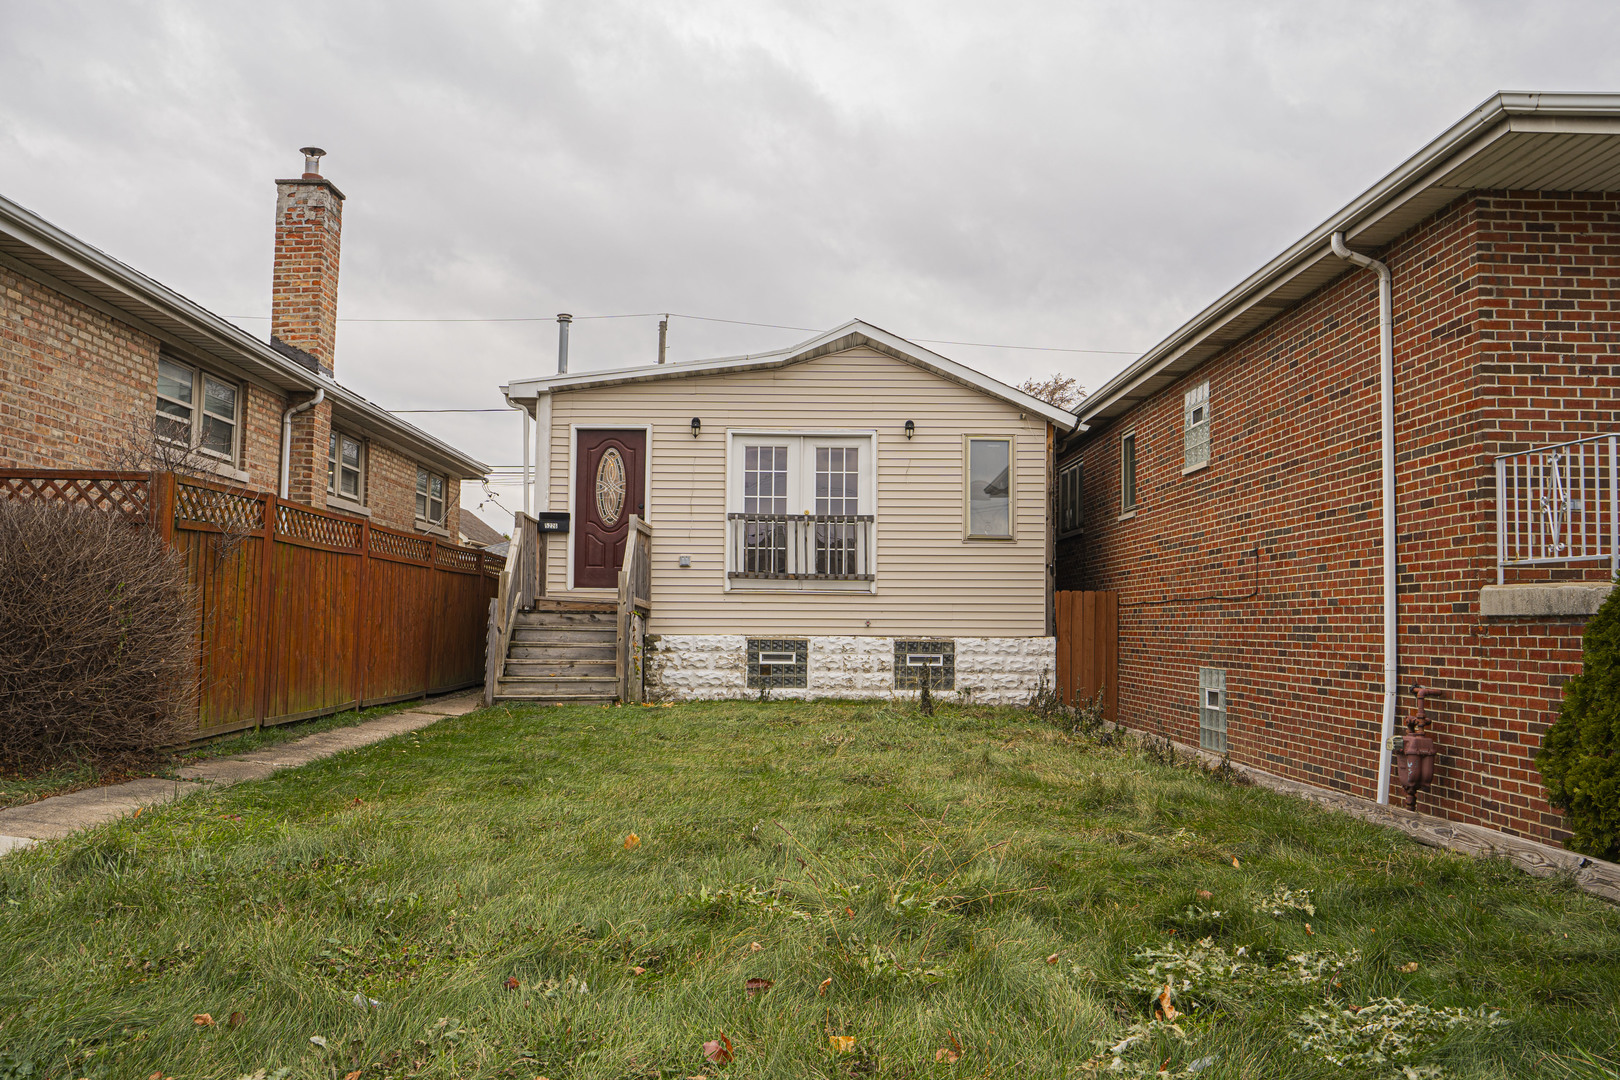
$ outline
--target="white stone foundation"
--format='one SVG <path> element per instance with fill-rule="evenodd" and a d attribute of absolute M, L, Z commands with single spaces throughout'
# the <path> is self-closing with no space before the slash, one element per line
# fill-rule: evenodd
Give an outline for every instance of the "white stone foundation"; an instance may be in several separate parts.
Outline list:
<path fill-rule="evenodd" d="M 733 635 L 663 635 L 647 639 L 646 693 L 649 700 L 675 701 L 748 698 L 759 693 L 746 687 L 746 637 Z M 1022 705 L 1036 691 L 1044 674 L 1047 686 L 1055 684 L 1055 640 L 1049 637 L 955 638 L 955 691 L 937 691 L 936 696 L 945 701 L 967 700 L 987 704 Z M 772 698 L 914 698 L 917 692 L 895 690 L 893 674 L 894 639 L 886 637 L 811 637 L 809 641 L 808 686 L 803 689 L 771 688 Z"/>

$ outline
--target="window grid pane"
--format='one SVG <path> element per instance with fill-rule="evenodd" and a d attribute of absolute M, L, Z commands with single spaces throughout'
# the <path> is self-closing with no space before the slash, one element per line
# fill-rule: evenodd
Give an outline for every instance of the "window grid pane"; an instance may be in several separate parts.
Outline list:
<path fill-rule="evenodd" d="M 853 516 L 859 514 L 859 447 L 818 447 L 816 453 L 816 516 Z M 822 522 L 815 525 L 816 573 L 832 575 L 858 574 L 857 527 L 854 523 Z"/>

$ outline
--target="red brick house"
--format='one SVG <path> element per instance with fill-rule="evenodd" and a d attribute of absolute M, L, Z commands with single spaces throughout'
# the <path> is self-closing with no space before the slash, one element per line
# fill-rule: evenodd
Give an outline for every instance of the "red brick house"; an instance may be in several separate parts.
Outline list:
<path fill-rule="evenodd" d="M 1376 798 L 1387 736 L 1413 707 L 1412 684 L 1437 688 L 1438 779 L 1419 810 L 1546 841 L 1564 837 L 1559 814 L 1548 806 L 1532 758 L 1560 703 L 1562 683 L 1581 669 L 1580 633 L 1612 581 L 1620 519 L 1614 434 L 1620 430 L 1620 94 L 1503 94 L 1493 97 L 1342 210 L 1233 288 L 1081 403 L 1082 428 L 1059 452 L 1058 588 L 1117 592 L 1119 719 L 1296 780 Z M 1379 266 L 1390 280 L 1387 377 L 1383 371 Z M 1394 535 L 1391 587 L 1385 592 L 1385 551 Z"/>
<path fill-rule="evenodd" d="M 207 470 L 250 489 L 274 491 L 300 502 L 369 518 L 378 525 L 432 534 L 454 542 L 460 530 L 459 481 L 484 476 L 487 466 L 343 387 L 333 376 L 343 194 L 318 172 L 321 151 L 310 149 L 300 178 L 277 181 L 271 339 L 268 344 L 0 196 L 0 468 L 105 469 L 113 466 L 135 433 L 193 448 Z"/>

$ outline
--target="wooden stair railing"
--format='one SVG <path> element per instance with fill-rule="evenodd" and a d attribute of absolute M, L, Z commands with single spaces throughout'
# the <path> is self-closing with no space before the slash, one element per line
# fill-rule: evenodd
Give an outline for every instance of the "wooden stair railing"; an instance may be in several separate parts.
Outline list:
<path fill-rule="evenodd" d="M 486 706 L 493 705 L 499 679 L 507 657 L 517 613 L 534 606 L 536 600 L 545 595 L 546 540 L 539 531 L 536 519 L 520 510 L 514 514 L 514 531 L 505 566 L 500 575 L 498 595 L 490 603 L 486 650 L 486 678 L 484 701 Z"/>
<path fill-rule="evenodd" d="M 636 515 L 629 518 L 629 530 L 623 563 L 618 576 L 617 653 L 616 673 L 618 680 L 619 700 L 623 703 L 638 703 L 644 700 L 644 649 L 646 624 L 650 613 L 651 557 L 652 527 Z"/>

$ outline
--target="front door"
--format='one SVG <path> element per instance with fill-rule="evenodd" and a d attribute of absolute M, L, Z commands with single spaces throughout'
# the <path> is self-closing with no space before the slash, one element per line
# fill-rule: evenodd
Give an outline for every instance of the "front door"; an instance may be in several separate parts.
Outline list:
<path fill-rule="evenodd" d="M 644 482 L 645 432 L 641 430 L 579 430 L 576 457 L 574 583 L 577 588 L 617 588 L 619 569 L 623 563 L 630 515 L 645 516 Z"/>

